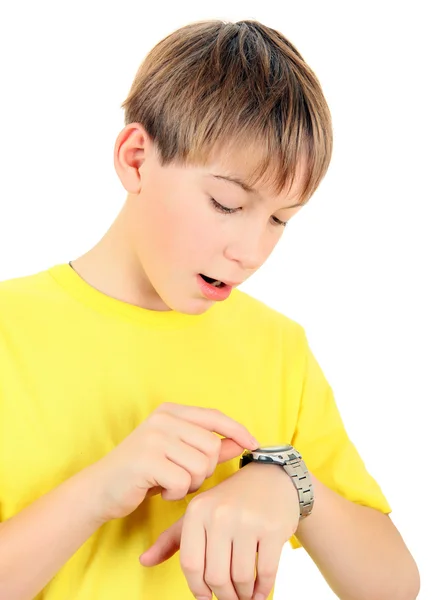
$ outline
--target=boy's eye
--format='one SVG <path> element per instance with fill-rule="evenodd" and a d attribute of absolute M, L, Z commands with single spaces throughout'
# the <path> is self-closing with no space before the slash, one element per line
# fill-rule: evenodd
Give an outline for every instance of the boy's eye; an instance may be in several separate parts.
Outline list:
<path fill-rule="evenodd" d="M 226 207 L 217 202 L 213 197 L 210 197 L 210 200 L 214 207 L 219 211 L 226 214 L 230 214 L 235 212 L 240 209 L 234 209 Z"/>
<path fill-rule="evenodd" d="M 241 209 L 241 207 L 237 208 L 229 208 L 225 206 L 222 205 L 218 202 L 212 197 L 210 197 L 210 200 L 213 205 L 218 211 L 223 213 L 226 214 L 231 214 L 236 212 Z M 272 223 L 275 225 L 284 227 L 288 224 L 287 223 L 280 220 L 276 217 L 272 217 Z"/>
<path fill-rule="evenodd" d="M 275 225 L 277 225 L 285 227 L 287 224 L 287 222 L 284 222 L 280 220 L 276 217 L 272 217 L 272 219 Z"/>

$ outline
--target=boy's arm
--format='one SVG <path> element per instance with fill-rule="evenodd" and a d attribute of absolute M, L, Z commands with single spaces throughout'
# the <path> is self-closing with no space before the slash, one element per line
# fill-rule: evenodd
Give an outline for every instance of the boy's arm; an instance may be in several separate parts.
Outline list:
<path fill-rule="evenodd" d="M 420 587 L 418 570 L 411 555 L 389 517 L 376 509 L 355 504 L 325 486 L 312 475 L 315 492 L 315 501 L 312 513 L 299 523 L 299 500 L 293 483 L 281 468 L 251 462 L 238 472 L 212 488 L 196 496 L 189 504 L 185 515 L 162 533 L 152 546 L 140 556 L 142 566 L 151 567 L 164 562 L 180 549 L 180 561 L 190 589 L 198 597 L 210 597 L 210 589 L 219 597 L 234 597 L 233 586 L 238 596 L 250 598 L 254 588 L 253 599 L 268 597 L 276 576 L 283 544 L 294 531 L 318 567 L 328 584 L 341 600 L 415 600 Z M 308 598 L 308 581 L 306 592 Z"/>
<path fill-rule="evenodd" d="M 417 566 L 398 531 L 388 516 L 375 509 L 356 504 L 344 498 L 313 477 L 315 496 L 315 504 L 311 515 L 299 523 L 296 536 L 309 554 L 336 595 L 343 600 L 414 600 L 419 593 L 420 581 Z"/>
<path fill-rule="evenodd" d="M 217 410 L 171 403 L 162 403 L 117 446 L 101 459 L 78 473 L 4 523 L 0 527 L 0 600 L 30 600 L 44 587 L 63 565 L 104 522 L 129 515 L 142 503 L 149 490 L 159 491 L 164 499 L 177 500 L 200 487 L 204 480 L 212 475 L 217 464 L 238 457 L 244 448 L 254 449 L 259 445 L 244 426 Z"/>
<path fill-rule="evenodd" d="M 97 497 L 91 466 L 75 475 L 47 494 L 38 499 L 15 516 L 0 524 L 0 600 L 30 600 L 35 597 L 67 561 L 98 528 L 103 523 L 98 520 L 96 507 Z"/>
<path fill-rule="evenodd" d="M 418 570 L 398 531 L 387 514 L 391 509 L 378 484 L 367 470 L 366 466 L 347 433 L 335 400 L 333 391 L 309 346 L 304 331 L 303 340 L 306 355 L 303 386 L 295 431 L 290 443 L 301 453 L 308 469 L 314 478 L 315 503 L 312 514 L 300 523 L 296 535 L 313 559 L 329 584 L 343 600 L 355 600 L 367 598 L 371 600 L 395 600 L 415 598 L 419 585 Z"/>

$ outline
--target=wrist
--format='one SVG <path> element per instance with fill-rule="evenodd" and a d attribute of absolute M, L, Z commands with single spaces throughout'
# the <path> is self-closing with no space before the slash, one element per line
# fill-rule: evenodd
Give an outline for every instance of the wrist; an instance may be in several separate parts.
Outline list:
<path fill-rule="evenodd" d="M 281 465 L 263 464 L 256 462 L 252 462 L 244 466 L 243 469 L 254 471 L 257 471 L 261 486 L 271 489 L 273 493 L 280 494 L 284 494 L 291 506 L 296 507 L 296 512 L 299 518 L 299 499 L 297 491 L 291 479 Z"/>
<path fill-rule="evenodd" d="M 101 480 L 101 475 L 99 463 L 95 463 L 78 472 L 72 479 L 79 495 L 81 508 L 84 510 L 86 519 L 90 526 L 98 528 L 110 520 L 105 506 L 104 493 L 104 487 Z"/>
<path fill-rule="evenodd" d="M 304 462 L 300 453 L 290 444 L 282 444 L 284 445 L 263 446 L 253 451 L 245 450 L 240 459 L 239 465 L 241 469 L 250 463 L 254 463 L 261 466 L 280 466 L 285 473 L 295 489 L 298 500 L 299 518 L 301 520 L 310 515 L 312 511 L 314 502 L 314 493 L 312 481 L 310 474 Z"/>

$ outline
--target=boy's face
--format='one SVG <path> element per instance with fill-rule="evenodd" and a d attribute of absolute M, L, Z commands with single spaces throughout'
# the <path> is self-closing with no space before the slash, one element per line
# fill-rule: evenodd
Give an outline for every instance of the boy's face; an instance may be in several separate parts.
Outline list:
<path fill-rule="evenodd" d="M 128 125 L 129 134 L 116 151 L 116 169 L 128 193 L 127 206 L 127 234 L 132 244 L 134 253 L 143 271 L 143 288 L 149 300 L 145 305 L 154 310 L 172 309 L 186 314 L 202 314 L 215 302 L 204 292 L 201 275 L 237 286 L 250 277 L 266 260 L 283 234 L 284 227 L 280 222 L 288 222 L 301 208 L 286 208 L 298 204 L 301 191 L 300 180 L 296 180 L 289 194 L 286 189 L 276 198 L 258 184 L 256 192 L 245 191 L 242 187 L 216 176 L 229 176 L 244 179 L 252 164 L 248 156 L 238 154 L 215 158 L 206 166 L 182 166 L 172 165 L 161 167 L 155 145 L 141 128 L 135 131 Z M 211 198 L 226 208 L 235 210 L 231 213 L 226 213 L 212 202 Z"/>

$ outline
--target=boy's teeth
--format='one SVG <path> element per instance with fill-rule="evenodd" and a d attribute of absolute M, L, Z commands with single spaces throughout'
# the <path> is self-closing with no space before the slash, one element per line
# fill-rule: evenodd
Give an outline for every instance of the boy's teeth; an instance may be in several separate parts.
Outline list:
<path fill-rule="evenodd" d="M 211 278 L 207 276 L 201 275 L 204 280 L 209 284 L 214 286 L 215 287 L 221 287 L 224 285 L 223 282 L 222 282 L 218 280 L 214 280 Z"/>

